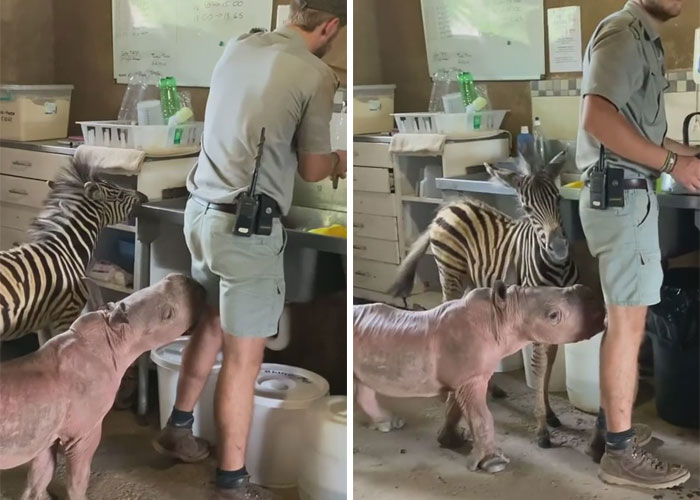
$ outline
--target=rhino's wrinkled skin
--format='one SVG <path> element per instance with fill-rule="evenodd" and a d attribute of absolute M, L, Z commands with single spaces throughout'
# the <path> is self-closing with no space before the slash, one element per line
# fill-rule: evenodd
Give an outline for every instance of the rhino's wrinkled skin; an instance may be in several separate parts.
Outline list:
<path fill-rule="evenodd" d="M 495 447 L 493 418 L 487 407 L 486 400 L 488 382 L 501 359 L 516 352 L 529 343 L 564 344 L 588 339 L 603 330 L 604 308 L 589 289 L 579 285 L 567 288 L 503 286 L 499 281 L 492 290 L 485 288 L 475 289 L 464 298 L 447 302 L 429 311 L 405 311 L 382 304 L 354 306 L 354 369 L 356 400 L 371 419 L 373 427 L 385 432 L 403 426 L 403 421 L 377 405 L 376 392 L 391 397 L 428 397 L 447 393 L 450 399 L 445 424 L 438 439 L 443 446 L 452 447 L 462 443 L 457 426 L 463 414 L 468 422 L 474 444 L 473 458 L 469 468 L 495 472 L 502 470 L 509 460 Z"/>
<path fill-rule="evenodd" d="M 156 285 L 137 292 L 104 310 L 86 314 L 75 321 L 68 331 L 50 340 L 35 353 L 0 365 L 0 469 L 12 468 L 31 461 L 26 489 L 21 500 L 48 500 L 50 496 L 46 489 L 54 474 L 57 449 L 64 450 L 68 463 L 67 487 L 69 500 L 85 500 L 92 458 L 100 440 L 102 420 L 112 405 L 124 372 L 143 352 L 172 341 L 192 327 L 196 321 L 204 299 L 204 290 L 192 280 L 181 275 L 171 274 Z"/>

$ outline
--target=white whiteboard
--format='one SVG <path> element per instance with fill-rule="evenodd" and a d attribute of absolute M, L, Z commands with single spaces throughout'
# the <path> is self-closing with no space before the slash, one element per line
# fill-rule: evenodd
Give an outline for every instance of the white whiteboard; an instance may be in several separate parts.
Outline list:
<path fill-rule="evenodd" d="M 545 73 L 544 34 L 544 11 L 543 0 L 421 0 L 424 28 L 430 75 L 440 71 L 470 71 L 476 80 L 516 80 L 539 79 Z"/>
<path fill-rule="evenodd" d="M 161 76 L 175 76 L 178 86 L 209 87 L 213 68 L 223 52 L 225 44 L 231 39 L 248 32 L 255 27 L 271 29 L 273 0 L 112 0 L 114 76 L 118 83 L 127 83 L 129 73 L 151 71 Z"/>

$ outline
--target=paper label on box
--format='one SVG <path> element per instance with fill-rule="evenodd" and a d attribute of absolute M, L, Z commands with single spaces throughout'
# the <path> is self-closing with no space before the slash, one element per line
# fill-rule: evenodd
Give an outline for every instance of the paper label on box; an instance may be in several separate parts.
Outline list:
<path fill-rule="evenodd" d="M 370 99 L 368 102 L 368 106 L 370 111 L 379 111 L 381 108 L 381 101 L 378 99 Z"/>
<path fill-rule="evenodd" d="M 55 102 L 48 101 L 44 103 L 44 113 L 47 114 L 56 114 L 57 110 L 57 106 Z"/>

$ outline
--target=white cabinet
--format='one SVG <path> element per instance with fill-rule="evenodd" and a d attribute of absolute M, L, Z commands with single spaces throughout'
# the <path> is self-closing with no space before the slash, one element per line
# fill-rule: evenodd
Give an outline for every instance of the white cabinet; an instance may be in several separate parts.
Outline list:
<path fill-rule="evenodd" d="M 373 301 L 380 301 L 412 308 L 430 308 L 442 302 L 436 264 L 429 250 L 419 263 L 412 293 L 405 301 L 391 297 L 387 292 L 397 277 L 399 265 L 409 250 L 411 243 L 427 229 L 443 199 L 435 194 L 435 189 L 420 190 L 421 180 L 434 176 L 449 177 L 465 175 L 471 167 L 507 158 L 510 151 L 510 135 L 504 132 L 491 137 L 472 139 L 447 139 L 442 156 L 422 156 L 389 154 L 390 136 L 356 136 L 354 142 L 353 195 L 354 239 L 353 248 L 354 264 L 353 291 L 355 297 Z"/>

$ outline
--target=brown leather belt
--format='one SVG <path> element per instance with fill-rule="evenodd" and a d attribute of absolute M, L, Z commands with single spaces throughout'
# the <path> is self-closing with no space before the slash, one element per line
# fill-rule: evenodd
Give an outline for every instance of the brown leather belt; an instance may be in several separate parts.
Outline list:
<path fill-rule="evenodd" d="M 628 190 L 639 189 L 648 190 L 648 185 L 650 181 L 646 179 L 642 178 L 627 178 L 622 181 L 623 185 L 623 189 Z M 589 182 L 587 179 L 584 184 L 589 187 Z"/>
<path fill-rule="evenodd" d="M 195 196 L 191 195 L 192 199 L 205 208 L 210 208 L 219 211 L 235 215 L 238 210 L 238 204 L 235 200 L 232 204 L 215 203 L 206 201 Z M 275 212 L 270 215 L 274 218 L 278 218 L 281 217 L 281 211 L 277 205 Z M 266 196 L 265 194 L 260 196 Z"/>

